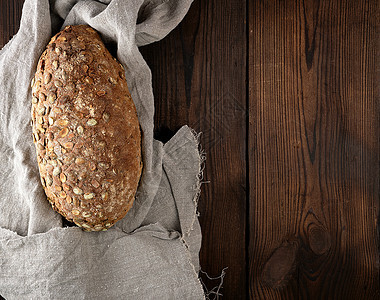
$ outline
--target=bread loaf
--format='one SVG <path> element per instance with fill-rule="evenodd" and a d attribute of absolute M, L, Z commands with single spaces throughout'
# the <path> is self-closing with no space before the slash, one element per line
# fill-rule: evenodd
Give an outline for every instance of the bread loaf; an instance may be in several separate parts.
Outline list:
<path fill-rule="evenodd" d="M 88 231 L 106 230 L 124 217 L 133 204 L 142 169 L 140 128 L 135 107 L 128 89 L 123 67 L 107 50 L 95 30 L 85 25 L 68 26 L 52 38 L 39 60 L 36 73 L 32 82 L 32 123 L 33 137 L 36 148 L 41 181 L 48 199 L 54 209 L 67 219 Z"/>

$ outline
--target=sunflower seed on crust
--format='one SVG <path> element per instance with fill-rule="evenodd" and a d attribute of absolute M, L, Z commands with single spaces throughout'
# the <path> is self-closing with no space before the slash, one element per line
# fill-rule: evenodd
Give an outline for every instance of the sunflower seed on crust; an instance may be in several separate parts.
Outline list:
<path fill-rule="evenodd" d="M 74 187 L 73 190 L 74 193 L 78 195 L 84 194 L 83 193 L 82 189 L 78 188 L 79 187 Z"/>
<path fill-rule="evenodd" d="M 84 195 L 84 199 L 89 200 L 94 198 L 95 196 L 95 194 L 93 193 L 85 193 Z"/>
<path fill-rule="evenodd" d="M 94 119 L 90 119 L 87 121 L 87 125 L 90 126 L 95 126 L 97 123 L 98 122 Z"/>
<path fill-rule="evenodd" d="M 76 216 L 80 214 L 79 210 L 78 210 L 75 209 L 71 211 L 72 214 Z"/>

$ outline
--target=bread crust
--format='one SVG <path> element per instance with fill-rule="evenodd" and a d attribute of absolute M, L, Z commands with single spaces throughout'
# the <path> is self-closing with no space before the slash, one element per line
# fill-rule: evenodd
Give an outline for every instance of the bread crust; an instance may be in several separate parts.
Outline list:
<path fill-rule="evenodd" d="M 32 83 L 32 122 L 33 138 L 36 148 L 41 181 L 48 199 L 54 209 L 68 220 L 88 231 L 107 230 L 126 215 L 133 204 L 142 170 L 141 143 L 141 134 L 135 106 L 128 89 L 123 67 L 107 50 L 96 31 L 87 25 L 66 26 L 67 27 L 52 38 L 39 60 L 36 73 Z"/>

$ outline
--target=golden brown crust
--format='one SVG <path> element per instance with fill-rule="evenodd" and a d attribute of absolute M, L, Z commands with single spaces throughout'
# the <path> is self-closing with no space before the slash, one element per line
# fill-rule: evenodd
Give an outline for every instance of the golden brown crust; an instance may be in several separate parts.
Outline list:
<path fill-rule="evenodd" d="M 132 206 L 142 170 L 141 149 L 141 135 L 136 110 L 128 89 L 123 67 L 108 52 L 97 33 L 90 27 L 85 25 L 69 26 L 53 37 L 39 60 L 36 73 L 32 83 L 33 98 L 32 103 L 32 121 L 33 133 L 41 179 L 47 196 L 54 209 L 66 218 L 86 230 L 93 231 L 106 230 L 123 217 Z"/>

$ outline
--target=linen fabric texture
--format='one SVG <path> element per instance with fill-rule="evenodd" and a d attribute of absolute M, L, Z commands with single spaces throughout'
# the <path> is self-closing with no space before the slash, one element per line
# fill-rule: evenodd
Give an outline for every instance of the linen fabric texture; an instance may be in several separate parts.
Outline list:
<path fill-rule="evenodd" d="M 0 243 L 0 294 L 7 299 L 204 299 L 204 293 L 198 277 L 201 233 L 196 210 L 200 186 L 202 158 L 198 150 L 197 135 L 187 126 L 182 127 L 168 143 L 164 144 L 153 138 L 153 125 L 154 103 L 150 70 L 137 47 L 161 40 L 181 21 L 191 5 L 192 0 L 97 0 L 25 0 L 19 31 L 0 52 Z M 142 132 L 143 171 L 133 207 L 124 218 L 108 231 L 100 232 L 85 232 L 77 227 L 65 227 L 61 216 L 52 209 L 46 198 L 40 179 L 30 123 L 31 117 L 31 83 L 38 60 L 52 36 L 68 25 L 87 24 L 97 30 L 106 44 L 116 46 L 118 59 L 125 67 L 128 86 L 135 104 Z"/>

